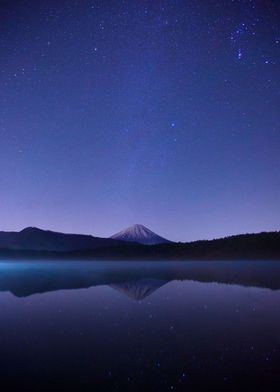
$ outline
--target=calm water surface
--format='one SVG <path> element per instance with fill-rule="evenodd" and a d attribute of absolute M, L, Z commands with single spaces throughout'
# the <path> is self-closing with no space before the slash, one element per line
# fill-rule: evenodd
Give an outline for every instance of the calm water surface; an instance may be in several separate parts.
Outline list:
<path fill-rule="evenodd" d="M 280 387 L 280 262 L 141 262 L 0 262 L 0 381 L 5 391 L 17 391 L 66 390 L 107 392 L 114 391 L 186 391 L 215 390 L 278 391 Z"/>

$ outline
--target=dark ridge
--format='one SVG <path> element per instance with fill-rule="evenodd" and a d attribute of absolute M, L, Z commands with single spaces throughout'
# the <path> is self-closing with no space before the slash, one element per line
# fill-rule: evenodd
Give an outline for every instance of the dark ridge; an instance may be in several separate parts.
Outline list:
<path fill-rule="evenodd" d="M 88 236 L 57 233 L 50 232 L 51 239 L 47 236 L 48 242 L 45 237 L 47 232 L 43 231 L 44 235 L 44 242 L 39 235 L 39 240 L 33 238 L 33 248 L 28 248 L 26 241 L 20 242 L 16 246 L 10 247 L 1 245 L 1 232 L 0 235 L 0 258 L 49 259 L 71 259 L 126 260 L 221 260 L 254 259 L 276 259 L 280 260 L 280 232 L 268 232 L 253 234 L 236 235 L 219 239 L 198 241 L 187 243 L 170 243 L 154 245 L 144 245 L 110 239 L 101 239 L 94 237 Z M 89 242 L 83 237 L 89 237 L 94 242 Z M 42 248 L 47 244 L 49 248 Z M 14 233 L 19 235 L 22 233 Z"/>
<path fill-rule="evenodd" d="M 0 248 L 4 248 L 12 250 L 25 250 L 46 252 L 44 251 L 53 252 L 67 252 L 91 250 L 101 247 L 127 246 L 130 246 L 134 244 L 124 242 L 119 240 L 95 237 L 90 235 L 76 234 L 69 234 L 40 229 L 35 227 L 28 227 L 19 232 L 0 232 Z"/>

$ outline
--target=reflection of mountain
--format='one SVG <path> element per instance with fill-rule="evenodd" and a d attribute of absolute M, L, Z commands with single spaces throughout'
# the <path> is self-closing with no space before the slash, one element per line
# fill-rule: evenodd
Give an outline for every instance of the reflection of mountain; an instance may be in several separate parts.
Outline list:
<path fill-rule="evenodd" d="M 162 286 L 168 282 L 163 280 L 157 279 L 141 279 L 137 281 L 131 281 L 122 283 L 114 284 L 110 284 L 110 287 L 126 295 L 130 298 L 137 301 L 140 301 L 147 297 Z"/>
<path fill-rule="evenodd" d="M 131 271 L 123 270 L 116 273 L 115 266 L 119 263 L 114 263 L 114 266 L 108 269 L 90 268 L 86 265 L 78 269 L 78 265 L 62 267 L 57 268 L 54 264 L 41 268 L 36 266 L 29 268 L 15 268 L 11 264 L 0 272 L 0 291 L 9 291 L 18 297 L 25 297 L 33 294 L 61 290 L 88 288 L 94 286 L 107 285 L 135 300 L 141 300 L 148 296 L 163 285 L 167 283 L 170 279 L 165 280 L 158 278 L 146 278 L 148 272 L 140 271 Z"/>
<path fill-rule="evenodd" d="M 197 262 L 159 262 L 147 263 L 139 262 L 129 263 L 113 262 L 109 263 L 91 262 L 49 262 L 39 263 L 33 262 L 27 263 L 23 262 L 15 263 L 0 263 L 0 291 L 9 291 L 18 297 L 58 290 L 87 288 L 93 286 L 108 285 L 134 299 L 139 300 L 146 297 L 163 285 L 172 280 L 193 280 L 203 282 L 215 282 L 273 289 L 280 289 L 280 263 L 275 261 L 268 262 L 241 262 L 237 261 L 223 262 Z"/>

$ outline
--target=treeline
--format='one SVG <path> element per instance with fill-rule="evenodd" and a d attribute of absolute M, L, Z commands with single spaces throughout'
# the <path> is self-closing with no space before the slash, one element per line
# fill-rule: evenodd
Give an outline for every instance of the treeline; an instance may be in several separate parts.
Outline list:
<path fill-rule="evenodd" d="M 182 260 L 199 259 L 203 260 L 242 259 L 280 259 L 280 232 L 263 232 L 265 233 L 236 235 L 219 239 L 209 240 L 203 240 L 185 243 L 175 243 L 156 245 L 152 246 L 136 244 L 130 246 L 122 245 L 111 247 L 102 247 L 92 250 L 88 250 L 69 252 L 60 252 L 17 250 L 0 249 L 0 258 L 17 259 L 22 258 L 29 259 L 103 259 L 156 260 Z"/>

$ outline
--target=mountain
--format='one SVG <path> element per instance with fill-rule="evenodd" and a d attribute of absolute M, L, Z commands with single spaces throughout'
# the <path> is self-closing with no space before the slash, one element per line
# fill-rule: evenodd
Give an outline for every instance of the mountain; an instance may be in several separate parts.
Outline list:
<path fill-rule="evenodd" d="M 247 260 L 272 260 L 280 260 L 280 232 L 268 232 L 238 235 L 212 240 L 201 240 L 192 242 L 180 243 L 169 242 L 150 245 L 151 238 L 146 239 L 149 245 L 143 245 L 142 238 L 138 235 L 133 237 L 133 241 L 137 240 L 142 242 L 131 242 L 132 238 L 128 236 L 125 241 L 112 238 L 107 239 L 95 237 L 89 235 L 65 234 L 33 228 L 27 228 L 20 232 L 0 232 L 0 260 L 37 260 L 41 259 L 64 260 Z"/>
<path fill-rule="evenodd" d="M 111 239 L 95 237 L 90 235 L 74 234 L 68 234 L 46 230 L 44 230 L 34 227 L 28 227 L 19 232 L 0 232 L 0 248 L 4 249 L 21 250 L 44 251 L 66 252 L 92 250 L 99 248 L 121 246 L 127 245 L 132 246 L 128 243 L 126 244 L 122 241 Z"/>
<path fill-rule="evenodd" d="M 120 232 L 115 234 L 109 238 L 113 239 L 125 241 L 136 242 L 146 245 L 152 245 L 166 243 L 170 243 L 172 242 L 158 235 L 150 230 L 146 227 L 140 224 L 135 224 Z"/>

